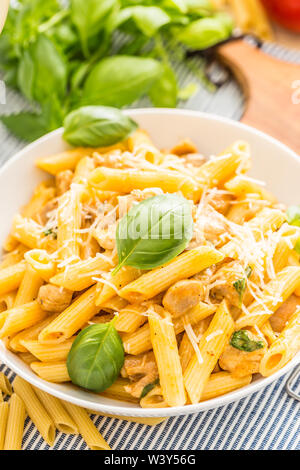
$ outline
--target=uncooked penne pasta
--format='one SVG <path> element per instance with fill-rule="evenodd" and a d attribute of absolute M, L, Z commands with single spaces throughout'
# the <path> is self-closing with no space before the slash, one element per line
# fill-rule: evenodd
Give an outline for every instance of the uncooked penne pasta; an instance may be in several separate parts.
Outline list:
<path fill-rule="evenodd" d="M 78 428 L 80 433 L 88 446 L 92 450 L 111 450 L 110 447 L 101 435 L 91 420 L 88 414 L 84 409 L 70 403 L 63 401 L 64 405 L 66 409 L 75 422 Z"/>
<path fill-rule="evenodd" d="M 144 301 L 153 297 L 165 290 L 175 282 L 192 276 L 214 264 L 218 263 L 223 259 L 223 255 L 215 249 L 208 246 L 201 246 L 183 253 L 168 263 L 160 267 L 148 272 L 126 286 L 119 291 L 119 295 L 132 303 Z"/>
<path fill-rule="evenodd" d="M 0 391 L 7 395 L 11 395 L 12 393 L 12 388 L 10 382 L 3 372 L 0 372 Z"/>
<path fill-rule="evenodd" d="M 54 423 L 56 428 L 61 432 L 68 434 L 78 434 L 78 428 L 76 424 L 64 407 L 61 401 L 57 398 L 35 387 L 33 387 L 36 394 L 40 401 L 43 405 L 52 419 Z"/>
<path fill-rule="evenodd" d="M 4 445 L 6 432 L 7 422 L 9 410 L 9 404 L 6 402 L 1 402 L 0 405 L 0 451 L 4 449 Z"/>
<path fill-rule="evenodd" d="M 46 381 L 57 383 L 67 382 L 71 380 L 68 373 L 67 367 L 65 361 L 61 362 L 47 362 L 49 363 L 41 362 L 32 362 L 30 365 L 31 369 L 41 378 Z"/>
<path fill-rule="evenodd" d="M 54 343 L 62 342 L 69 338 L 73 335 L 94 316 L 95 316 L 99 309 L 95 304 L 96 286 L 93 286 L 76 298 L 74 302 L 65 310 L 52 322 L 41 331 L 39 335 L 39 341 L 43 342 Z"/>
<path fill-rule="evenodd" d="M 13 386 L 15 391 L 18 395 L 23 401 L 25 405 L 27 413 L 35 425 L 38 429 L 45 441 L 51 446 L 53 446 L 55 438 L 55 426 L 53 421 L 44 407 L 38 398 L 31 385 L 23 379 L 21 377 L 17 376 L 14 381 Z"/>
<path fill-rule="evenodd" d="M 43 283 L 43 280 L 37 272 L 28 264 L 27 264 L 25 272 L 17 293 L 14 304 L 14 307 L 17 307 L 23 304 L 25 304 L 34 300 L 37 298 L 39 289 Z"/>
<path fill-rule="evenodd" d="M 199 344 L 199 348 L 200 356 L 195 353 L 189 363 L 184 373 L 184 381 L 187 392 L 192 403 L 197 403 L 200 401 L 204 388 L 207 383 L 212 372 L 225 346 L 234 330 L 234 322 L 229 312 L 225 301 L 223 301 L 217 310 L 208 328 L 201 338 Z"/>
<path fill-rule="evenodd" d="M 25 406 L 23 400 L 15 393 L 12 394 L 9 404 L 9 410 L 7 422 L 5 438 L 4 445 L 4 450 L 21 450 L 25 418 Z"/>
<path fill-rule="evenodd" d="M 6 314 L 6 318 L 2 327 L 0 331 L 0 339 L 6 336 L 10 336 L 30 327 L 43 320 L 48 314 L 43 310 L 41 308 L 37 301 L 33 301 L 11 309 L 5 312 Z"/>
<path fill-rule="evenodd" d="M 278 337 L 270 346 L 262 359 L 260 366 L 260 373 L 264 376 L 268 376 L 274 373 L 286 365 L 299 350 L 300 348 L 300 311 L 298 308 L 297 310 L 290 319 L 287 324 Z"/>
<path fill-rule="evenodd" d="M 186 397 L 180 360 L 177 346 L 176 335 L 171 315 L 159 306 L 154 305 L 148 317 L 151 341 L 159 373 L 159 378 L 163 396 L 166 403 L 170 406 L 183 406 L 186 402 Z"/>

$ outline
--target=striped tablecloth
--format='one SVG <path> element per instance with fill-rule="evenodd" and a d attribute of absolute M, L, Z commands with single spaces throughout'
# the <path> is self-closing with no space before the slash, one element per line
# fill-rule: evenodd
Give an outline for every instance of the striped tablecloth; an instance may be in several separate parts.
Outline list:
<path fill-rule="evenodd" d="M 300 404 L 288 396 L 285 391 L 286 375 L 279 380 L 259 392 L 232 404 L 197 414 L 169 419 L 154 427 L 93 415 L 93 421 L 113 449 L 139 450 L 144 449 L 200 450 L 204 449 L 219 450 L 262 449 L 269 450 L 276 449 L 300 450 Z M 243 107 L 243 97 L 235 81 L 230 81 L 213 94 L 201 87 L 196 95 L 184 104 L 184 108 L 206 111 L 237 119 L 241 116 Z M 18 150 L 25 145 L 7 133 L 4 128 L 0 126 L 0 164 L 2 164 Z M 36 450 L 49 448 L 32 423 L 27 417 L 23 441 L 23 448 Z M 88 449 L 81 437 L 58 433 L 54 448 L 55 450 Z M 26 107 L 20 96 L 8 89 L 6 105 L 0 105 L 0 114 L 18 111 Z M 296 51 L 288 51 L 276 45 L 265 45 L 265 51 L 285 60 L 300 63 L 300 53 Z M 180 67 L 179 73 L 182 86 L 192 79 L 186 69 Z M 12 381 L 14 374 L 4 364 L 0 364 L 0 368 Z M 149 106 L 148 101 L 139 102 L 139 106 Z M 300 377 L 294 387 L 300 391 Z"/>

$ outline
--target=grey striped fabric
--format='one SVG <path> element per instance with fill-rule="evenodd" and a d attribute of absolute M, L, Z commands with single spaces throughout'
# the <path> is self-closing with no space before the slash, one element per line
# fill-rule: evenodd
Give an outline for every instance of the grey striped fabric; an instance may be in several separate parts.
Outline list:
<path fill-rule="evenodd" d="M 300 450 L 300 404 L 288 396 L 285 391 L 286 375 L 263 390 L 239 401 L 222 407 L 197 414 L 169 419 L 154 427 L 92 415 L 94 423 L 113 449 L 127 450 L 156 449 L 189 450 L 216 449 L 221 450 L 258 449 L 278 449 Z M 243 97 L 235 81 L 229 81 L 213 94 L 201 86 L 197 94 L 185 103 L 181 103 L 181 107 L 215 113 L 235 119 L 239 119 L 243 109 Z M 8 134 L 4 128 L 0 126 L 0 164 L 2 164 L 18 150 L 22 148 L 24 144 Z M 30 450 L 48 449 L 49 447 L 43 440 L 31 421 L 27 418 L 24 431 L 23 448 Z M 87 446 L 80 436 L 74 436 L 58 433 L 53 450 L 86 450 Z M 266 44 L 263 50 L 281 59 L 300 63 L 300 53 L 296 51 L 289 51 L 273 44 Z M 7 89 L 7 98 L 6 105 L 0 105 L 0 114 L 25 109 L 26 104 L 17 93 Z M 196 79 L 184 67 L 178 66 L 178 74 L 182 86 Z M 0 369 L 13 381 L 14 374 L 4 364 L 0 364 Z M 149 106 L 148 100 L 142 100 L 137 105 L 141 107 Z M 300 392 L 300 377 L 294 385 L 295 390 Z"/>

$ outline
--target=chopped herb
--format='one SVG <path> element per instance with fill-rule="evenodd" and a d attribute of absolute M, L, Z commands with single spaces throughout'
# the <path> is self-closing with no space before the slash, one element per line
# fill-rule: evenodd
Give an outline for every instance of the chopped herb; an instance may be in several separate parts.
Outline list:
<path fill-rule="evenodd" d="M 290 206 L 287 210 L 287 222 L 291 225 L 300 227 L 300 206 L 298 205 L 299 206 L 293 205 L 295 206 Z M 297 254 L 300 254 L 300 238 L 299 238 L 296 243 L 294 247 L 294 251 L 295 250 Z"/>
<path fill-rule="evenodd" d="M 43 232 L 45 236 L 47 236 L 52 235 L 54 239 L 57 239 L 57 234 L 54 230 L 53 232 L 53 229 L 50 228 L 48 229 Z"/>
<path fill-rule="evenodd" d="M 147 384 L 143 389 L 141 393 L 140 398 L 144 398 L 158 383 L 158 378 L 155 382 Z"/>
<path fill-rule="evenodd" d="M 239 299 L 241 305 L 242 304 L 243 296 L 246 289 L 246 279 L 244 278 L 240 279 L 239 279 L 233 283 L 233 285 L 235 289 L 239 295 Z"/>
<path fill-rule="evenodd" d="M 239 330 L 239 331 L 234 332 L 231 338 L 230 343 L 231 346 L 242 351 L 251 352 L 260 349 L 264 348 L 264 342 L 262 341 L 255 341 L 250 339 L 248 334 L 247 331 L 243 330 Z"/>
<path fill-rule="evenodd" d="M 251 266 L 248 265 L 245 270 L 245 272 L 248 279 L 251 275 L 253 271 L 251 267 Z"/>

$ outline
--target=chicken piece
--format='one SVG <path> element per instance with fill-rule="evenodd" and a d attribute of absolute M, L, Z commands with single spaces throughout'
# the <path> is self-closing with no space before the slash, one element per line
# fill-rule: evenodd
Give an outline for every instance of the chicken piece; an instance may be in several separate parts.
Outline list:
<path fill-rule="evenodd" d="M 182 140 L 170 150 L 170 153 L 173 154 L 180 156 L 197 152 L 197 148 L 190 139 L 184 139 Z"/>
<path fill-rule="evenodd" d="M 206 158 L 202 155 L 198 153 L 189 153 L 181 157 L 182 161 L 186 167 L 193 167 L 198 168 L 204 164 L 206 160 Z"/>
<path fill-rule="evenodd" d="M 106 227 L 108 228 L 101 228 L 99 227 L 94 230 L 93 235 L 97 241 L 101 248 L 105 249 L 106 250 L 113 250 L 115 247 L 115 238 L 116 232 L 117 222 L 116 222 Z"/>
<path fill-rule="evenodd" d="M 162 302 L 165 309 L 175 318 L 183 314 L 188 310 L 198 304 L 200 301 L 204 299 L 205 291 L 204 287 L 202 283 L 196 280 L 192 280 L 186 279 L 175 283 L 174 285 L 169 288 L 163 298 Z"/>
<path fill-rule="evenodd" d="M 37 221 L 42 225 L 46 225 L 50 217 L 57 208 L 58 206 L 58 200 L 59 199 L 55 198 L 53 199 L 44 205 L 37 216 Z"/>
<path fill-rule="evenodd" d="M 95 257 L 98 252 L 100 252 L 100 247 L 98 243 L 94 238 L 92 238 L 84 240 L 83 244 L 81 248 L 81 258 L 83 259 L 87 259 L 93 257 Z"/>
<path fill-rule="evenodd" d="M 70 305 L 72 298 L 72 292 L 64 288 L 56 286 L 49 284 L 47 284 L 40 287 L 38 295 L 37 300 L 40 305 L 42 309 L 48 312 L 58 313 L 63 311 Z"/>
<path fill-rule="evenodd" d="M 139 398 L 140 398 L 145 386 L 156 382 L 158 378 L 158 371 L 155 359 L 153 352 L 148 353 L 135 356 L 129 355 L 125 357 L 125 361 L 121 373 L 122 377 L 129 378 L 133 383 L 125 387 L 125 390 L 133 396 Z"/>
<path fill-rule="evenodd" d="M 193 239 L 191 239 L 195 241 L 199 244 L 207 241 L 213 243 L 216 247 L 220 242 L 220 236 L 228 232 L 228 222 L 224 216 L 218 212 L 211 206 L 208 203 L 199 209 L 198 214 L 196 211 L 195 219 Z"/>
<path fill-rule="evenodd" d="M 55 179 L 56 181 L 57 195 L 60 196 L 70 189 L 70 188 L 72 181 L 74 175 L 72 171 L 68 169 L 60 172 L 57 174 Z"/>
<path fill-rule="evenodd" d="M 226 263 L 216 272 L 215 282 L 220 284 L 214 286 L 211 290 L 210 293 L 213 299 L 220 302 L 225 298 L 229 304 L 235 307 L 240 307 L 242 301 L 247 302 L 249 295 L 246 285 L 246 281 L 247 276 L 241 264 L 237 261 L 232 261 L 228 263 Z M 245 283 L 244 290 L 243 285 L 244 281 Z"/>
<path fill-rule="evenodd" d="M 294 313 L 296 309 L 300 304 L 300 297 L 293 294 L 285 301 L 269 319 L 272 329 L 276 332 L 281 332 L 284 328 L 291 317 Z"/>
<path fill-rule="evenodd" d="M 119 212 L 119 217 L 121 218 L 129 212 L 134 203 L 138 203 L 146 199 L 163 194 L 162 188 L 147 188 L 143 190 L 133 190 L 130 194 L 122 196 L 118 196 Z"/>
<path fill-rule="evenodd" d="M 209 205 L 215 209 L 215 210 L 223 215 L 225 215 L 229 209 L 231 205 L 232 204 L 230 204 L 233 198 L 233 195 L 220 191 L 211 191 L 207 196 L 206 200 Z"/>
<path fill-rule="evenodd" d="M 250 352 L 240 350 L 228 344 L 222 354 L 219 360 L 219 364 L 222 369 L 230 372 L 236 377 L 243 377 L 250 374 L 254 374 L 259 372 L 259 368 L 261 360 L 265 353 L 267 348 L 267 344 L 266 341 L 264 347 Z M 262 341 L 262 338 L 251 333 L 247 331 L 248 336 L 255 341 Z"/>

